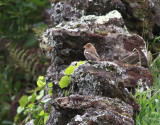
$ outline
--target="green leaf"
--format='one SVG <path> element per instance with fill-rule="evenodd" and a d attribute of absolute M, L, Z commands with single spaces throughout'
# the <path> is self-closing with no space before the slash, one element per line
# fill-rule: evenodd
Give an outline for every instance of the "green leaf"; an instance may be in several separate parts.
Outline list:
<path fill-rule="evenodd" d="M 28 123 L 26 122 L 31 121 L 29 120 L 31 119 L 29 115 L 27 118 L 26 116 L 25 123 Z M 12 124 L 15 125 L 17 124 Z"/>
<path fill-rule="evenodd" d="M 63 88 L 67 87 L 70 82 L 71 78 L 72 77 L 65 75 L 67 76 L 63 76 L 60 81 L 59 83 L 61 88 Z"/>
<path fill-rule="evenodd" d="M 17 92 L 18 91 L 21 85 L 21 82 L 19 81 L 17 81 L 14 86 L 14 88 Z"/>
<path fill-rule="evenodd" d="M 44 82 L 38 81 L 37 80 L 37 85 L 40 87 L 42 87 L 46 84 Z"/>
<path fill-rule="evenodd" d="M 42 86 L 46 85 L 45 79 L 44 76 L 39 76 L 38 80 L 37 81 L 37 85 L 40 87 L 44 87 Z"/>
<path fill-rule="evenodd" d="M 66 90 L 65 93 L 65 97 L 68 96 L 68 90 Z"/>
<path fill-rule="evenodd" d="M 48 91 L 49 95 L 50 95 L 54 94 L 52 93 L 52 89 L 49 89 Z"/>
<path fill-rule="evenodd" d="M 41 99 L 44 95 L 44 90 L 41 90 L 39 94 L 36 98 L 37 100 Z"/>
<path fill-rule="evenodd" d="M 14 118 L 14 122 L 17 122 L 18 118 L 19 118 L 17 113 L 16 116 Z"/>
<path fill-rule="evenodd" d="M 28 93 L 33 93 L 37 91 L 39 91 L 43 88 L 40 87 L 39 87 L 35 88 L 36 89 L 25 91 Z"/>
<path fill-rule="evenodd" d="M 19 106 L 17 109 L 17 113 L 19 114 L 20 113 L 24 110 L 24 107 Z"/>
<path fill-rule="evenodd" d="M 157 37 L 156 35 L 153 42 L 154 45 L 156 43 Z"/>
<path fill-rule="evenodd" d="M 49 84 L 48 82 L 48 87 L 52 87 L 53 85 L 53 83 L 51 81 Z"/>
<path fill-rule="evenodd" d="M 45 116 L 44 119 L 44 124 L 45 124 L 49 117 L 50 116 Z"/>
<path fill-rule="evenodd" d="M 38 115 L 38 112 L 34 112 L 33 115 L 35 119 L 36 117 L 36 119 L 41 116 Z"/>
<path fill-rule="evenodd" d="M 23 95 L 19 101 L 19 103 L 21 107 L 25 107 L 25 106 L 28 102 L 28 97 L 29 96 L 25 95 L 24 96 Z"/>
<path fill-rule="evenodd" d="M 41 116 L 37 117 L 34 121 L 34 125 L 38 125 L 39 122 L 41 118 Z"/>
<path fill-rule="evenodd" d="M 41 79 L 41 81 L 45 79 L 44 76 L 39 76 L 40 77 L 38 77 L 40 81 Z"/>
<path fill-rule="evenodd" d="M 7 68 L 6 66 L 3 72 L 4 79 L 7 80 L 8 76 L 8 71 L 10 67 L 8 64 Z"/>
<path fill-rule="evenodd" d="M 81 61 L 77 63 L 77 67 L 80 65 L 85 63 L 85 61 Z"/>
<path fill-rule="evenodd" d="M 74 70 L 76 66 L 72 66 L 68 67 L 65 71 L 66 76 L 67 75 L 71 75 L 71 74 Z"/>
<path fill-rule="evenodd" d="M 25 115 L 29 114 L 32 110 L 32 108 L 28 109 L 25 109 L 23 113 Z"/>
<path fill-rule="evenodd" d="M 45 110 L 42 110 L 39 115 L 42 116 L 45 114 L 44 111 Z"/>
<path fill-rule="evenodd" d="M 31 108 L 34 106 L 34 103 L 31 103 L 26 107 Z"/>
<path fill-rule="evenodd" d="M 32 95 L 28 97 L 28 102 L 30 102 L 34 103 L 36 99 L 36 94 L 34 92 Z"/>
<path fill-rule="evenodd" d="M 36 40 L 35 34 L 33 33 L 32 33 L 28 34 L 28 35 L 24 45 L 23 46 L 24 48 L 28 48 L 31 47 L 36 44 L 37 41 Z M 24 28 L 27 32 L 28 26 L 27 28 L 27 23 Z"/>
<path fill-rule="evenodd" d="M 4 4 L 6 3 L 0 1 L 0 6 L 4 5 L 8 5 L 6 4 Z"/>

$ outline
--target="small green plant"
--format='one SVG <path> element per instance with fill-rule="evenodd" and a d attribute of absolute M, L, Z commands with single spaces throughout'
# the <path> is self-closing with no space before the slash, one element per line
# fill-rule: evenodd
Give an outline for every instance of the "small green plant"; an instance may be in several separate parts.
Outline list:
<path fill-rule="evenodd" d="M 72 66 L 68 67 L 65 71 L 65 74 L 61 79 L 59 83 L 60 87 L 63 88 L 67 87 L 70 82 L 71 78 L 71 75 L 77 66 L 78 67 L 80 65 L 85 63 L 85 61 L 82 61 L 78 62 L 76 66 Z"/>
<path fill-rule="evenodd" d="M 44 125 L 49 117 L 50 109 L 51 108 L 50 106 L 46 112 L 43 107 L 45 103 L 46 103 L 52 99 L 50 98 L 45 99 L 47 100 L 42 100 L 42 99 L 44 96 L 46 82 L 44 76 L 39 76 L 37 80 L 37 83 L 38 87 L 33 90 L 28 91 L 26 92 L 30 94 L 28 96 L 27 94 L 22 96 L 19 101 L 20 106 L 17 109 L 17 113 L 14 119 L 15 124 L 19 124 L 22 125 L 31 120 L 34 119 L 34 124 L 37 125 Z M 71 77 L 71 75 L 75 69 L 75 68 L 84 63 L 86 62 L 84 61 L 79 61 L 76 66 L 71 66 L 66 69 L 65 72 L 66 75 L 62 77 L 59 83 L 60 83 L 60 87 L 63 88 L 67 87 L 68 83 L 69 84 Z M 49 95 L 52 95 L 52 91 L 53 83 L 51 82 L 49 83 L 48 84 L 49 89 L 48 91 Z M 67 90 L 66 92 L 65 90 L 65 96 L 69 95 L 68 94 Z"/>
<path fill-rule="evenodd" d="M 149 69 L 152 74 L 153 75 L 155 79 L 159 76 L 160 72 L 160 54 L 159 54 L 156 59 L 151 62 Z M 159 87 L 160 87 L 160 86 L 159 85 Z"/>
<path fill-rule="evenodd" d="M 160 83 L 160 55 L 152 62 L 151 63 L 149 69 L 152 74 L 154 77 L 154 81 L 153 86 L 155 86 L 151 89 L 150 90 L 144 91 L 140 93 L 136 92 L 135 98 L 136 97 L 141 107 L 141 111 L 136 116 L 136 125 L 158 125 L 160 121 Z M 148 94 L 149 94 L 151 93 L 153 94 L 151 98 L 148 98 Z"/>
<path fill-rule="evenodd" d="M 138 98 L 137 98 L 139 103 L 141 107 L 141 111 L 140 111 L 138 115 L 137 113 L 136 121 L 136 125 L 157 125 L 155 124 L 159 123 L 160 119 L 160 106 L 159 108 L 160 102 L 160 88 L 159 90 L 153 89 L 152 90 L 153 91 L 157 90 L 156 91 L 155 93 L 151 98 L 147 98 L 148 94 L 151 93 L 151 90 L 146 91 L 144 91 L 138 94 Z"/>
<path fill-rule="evenodd" d="M 51 100 L 51 98 L 47 98 L 46 100 L 40 100 L 44 97 L 45 87 L 46 84 L 44 76 L 39 76 L 37 83 L 38 87 L 33 90 L 28 91 L 29 94 L 30 92 L 30 95 L 24 95 L 20 98 L 19 103 L 20 105 L 17 110 L 17 114 L 14 119 L 14 122 L 18 124 L 22 125 L 32 119 L 34 119 L 34 124 L 37 125 L 44 125 L 46 122 L 49 116 L 50 109 L 49 109 L 46 111 L 44 111 L 43 107 L 45 103 Z M 48 85 L 49 89 L 50 87 L 49 91 L 51 91 L 53 85 L 54 84 L 50 83 Z M 48 94 L 52 94 L 51 92 Z"/>
<path fill-rule="evenodd" d="M 157 41 L 158 40 L 160 40 L 160 36 L 157 37 L 156 35 L 153 42 L 154 45 Z"/>

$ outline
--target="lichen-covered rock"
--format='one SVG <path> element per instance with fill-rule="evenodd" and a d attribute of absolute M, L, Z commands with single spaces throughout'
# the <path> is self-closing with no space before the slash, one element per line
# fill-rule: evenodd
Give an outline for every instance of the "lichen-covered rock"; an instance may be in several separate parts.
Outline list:
<path fill-rule="evenodd" d="M 119 99 L 115 98 L 111 99 L 111 98 L 95 96 L 86 96 L 76 95 L 72 95 L 68 97 L 66 97 L 56 98 L 53 103 L 54 108 L 55 107 L 52 111 L 50 116 L 46 124 L 47 125 L 55 125 L 53 124 L 60 125 L 96 125 L 101 125 L 105 124 L 114 125 L 134 125 L 133 114 L 133 108 L 129 105 L 125 103 Z"/>
<path fill-rule="evenodd" d="M 146 69 L 142 67 L 138 66 L 128 66 L 130 67 L 126 67 L 125 70 L 124 75 L 122 75 L 122 79 L 124 80 L 124 86 L 130 90 L 131 90 L 134 95 L 135 93 L 137 90 L 137 88 L 135 91 L 135 87 L 136 89 L 139 85 L 139 89 L 138 92 L 142 92 L 146 90 L 147 90 L 151 89 L 149 88 L 152 87 L 154 79 L 153 81 L 153 77 L 150 72 Z"/>
<path fill-rule="evenodd" d="M 88 7 L 88 3 L 92 3 L 94 1 L 93 8 L 96 13 L 96 9 L 103 12 L 103 7 L 101 11 L 99 8 L 105 6 L 98 3 L 108 2 L 107 0 L 103 0 L 103 2 L 97 2 L 97 9 L 95 0 L 84 0 L 80 1 L 80 4 L 74 4 L 79 2 L 76 0 L 67 0 L 67 2 L 59 2 L 59 0 L 52 0 L 57 3 L 54 11 L 56 11 L 57 15 L 53 15 L 53 19 L 58 23 L 65 20 L 69 20 L 71 21 L 61 23 L 54 27 L 47 30 L 42 36 L 40 46 L 46 53 L 48 57 L 52 59 L 53 63 L 47 70 L 46 78 L 47 82 L 53 82 L 53 99 L 55 99 L 49 119 L 46 124 L 49 125 L 55 124 L 60 125 L 68 124 L 69 125 L 84 124 L 82 125 L 89 124 L 111 124 L 115 125 L 124 124 L 129 125 L 134 123 L 135 114 L 140 108 L 136 101 L 130 93 L 131 92 L 134 94 L 139 85 L 139 91 L 147 90 L 152 86 L 153 80 L 152 76 L 146 68 L 148 67 L 147 52 L 145 42 L 142 37 L 128 32 L 121 15 L 117 10 L 112 11 L 105 15 L 101 16 L 92 15 L 84 16 L 86 11 L 80 11 L 77 9 L 66 10 L 70 9 L 70 5 L 74 5 L 73 8 L 84 8 Z M 59 82 L 63 75 L 65 70 L 69 65 L 72 66 L 77 65 L 76 61 L 85 60 L 83 46 L 88 42 L 92 43 L 95 47 L 100 57 L 103 61 L 93 62 L 86 62 L 75 68 L 74 72 L 71 75 L 71 80 L 69 85 L 65 89 L 60 89 Z M 73 96 L 58 98 L 64 96 L 67 89 L 68 94 Z M 135 14 L 134 16 L 131 14 L 134 18 L 140 18 L 141 15 Z M 120 2 L 118 1 L 114 0 L 109 4 Z M 73 20 L 70 19 L 70 14 L 72 13 Z M 135 9 L 136 4 L 130 5 Z M 124 2 L 121 2 L 122 9 L 124 9 L 123 6 Z M 122 107 L 125 104 L 126 108 Z M 97 11 L 98 15 L 101 13 Z M 73 94 L 79 94 L 76 96 Z"/>
<path fill-rule="evenodd" d="M 75 21 L 65 22 L 60 24 L 53 28 L 49 29 L 43 34 L 40 46 L 42 49 L 46 50 L 47 55 L 52 58 L 53 62 L 52 67 L 48 69 L 47 74 L 47 78 L 57 79 L 59 72 L 68 66 L 73 61 L 85 60 L 83 53 L 83 47 L 86 43 L 90 42 L 94 44 L 100 57 L 106 60 L 113 61 L 118 60 L 124 63 L 132 64 L 136 64 L 139 62 L 141 66 L 147 67 L 148 63 L 147 58 L 147 52 L 145 42 L 141 37 L 137 35 L 133 35 L 128 32 L 124 24 L 121 14 L 117 11 L 113 11 L 104 16 L 84 16 L 79 19 Z"/>
<path fill-rule="evenodd" d="M 139 85 L 139 92 L 141 92 L 145 90 L 147 90 L 151 87 L 153 82 L 153 78 L 151 74 L 145 68 L 138 66 L 127 66 L 116 63 L 106 61 L 103 61 L 99 62 L 87 62 L 81 65 L 75 69 L 71 76 L 71 85 L 70 85 L 72 89 L 69 90 L 69 94 L 75 94 L 86 95 L 90 95 L 105 96 L 113 98 L 118 98 L 129 104 L 133 106 L 135 111 L 139 111 L 139 107 L 134 99 L 130 94 L 129 91 L 132 91 L 133 95 L 136 91 L 136 89 Z"/>
<path fill-rule="evenodd" d="M 99 61 L 101 62 L 86 62 L 75 68 L 74 72 L 71 75 L 71 81 L 67 88 L 68 90 L 68 95 L 78 94 L 79 95 L 86 95 L 103 97 L 118 98 L 122 100 L 126 103 L 132 106 L 134 113 L 134 117 L 136 112 L 140 110 L 140 106 L 139 106 L 134 98 L 130 93 L 130 92 L 135 93 L 137 87 L 139 86 L 138 92 L 143 92 L 141 91 L 147 90 L 151 87 L 153 82 L 153 78 L 151 74 L 144 68 L 140 66 L 130 65 L 126 65 L 117 61 L 115 62 L 103 61 Z M 57 83 L 54 87 L 54 98 L 56 98 L 56 93 L 58 98 L 64 96 L 64 94 L 65 90 L 60 89 L 60 86 L 58 89 L 59 84 Z M 77 64 L 77 62 L 73 62 L 70 66 L 78 65 Z M 63 70 L 60 74 L 60 78 L 64 75 L 64 71 Z M 56 112 L 58 118 L 60 114 Z M 64 105 L 66 104 L 62 103 L 60 103 Z M 53 110 L 54 112 L 55 114 L 55 110 Z"/>
<path fill-rule="evenodd" d="M 126 26 L 133 32 L 139 33 L 139 35 L 141 35 L 145 36 L 145 38 L 149 39 L 153 39 L 152 31 L 154 23 L 154 14 L 152 10 L 153 10 L 154 6 L 153 2 L 150 0 L 103 0 L 67 0 L 63 1 L 59 1 L 61 2 L 53 1 L 52 5 L 53 11 L 52 15 L 52 19 L 55 24 L 58 24 L 64 21 L 69 21 L 74 20 L 81 17 L 85 15 L 104 15 L 109 12 L 113 10 L 117 10 L 123 15 L 125 22 Z"/>

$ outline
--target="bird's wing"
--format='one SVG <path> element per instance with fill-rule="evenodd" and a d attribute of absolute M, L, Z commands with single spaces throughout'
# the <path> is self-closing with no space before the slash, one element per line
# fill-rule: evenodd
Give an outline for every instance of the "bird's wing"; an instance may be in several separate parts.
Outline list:
<path fill-rule="evenodd" d="M 99 56 L 96 51 L 95 56 L 97 56 L 99 59 Z"/>
<path fill-rule="evenodd" d="M 99 56 L 97 58 L 98 53 L 97 55 L 89 53 L 90 52 L 85 52 L 85 57 L 89 60 L 95 61 L 94 60 L 96 61 L 100 59 L 98 58 Z"/>

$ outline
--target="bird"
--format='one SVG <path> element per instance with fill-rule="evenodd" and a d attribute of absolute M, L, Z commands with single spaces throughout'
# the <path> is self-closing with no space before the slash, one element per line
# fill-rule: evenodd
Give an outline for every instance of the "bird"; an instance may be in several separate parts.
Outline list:
<path fill-rule="evenodd" d="M 84 51 L 84 55 L 87 60 L 92 61 L 100 61 L 99 55 L 98 55 L 96 50 L 94 46 L 92 45 L 94 44 L 88 43 L 82 48 L 86 49 Z"/>

